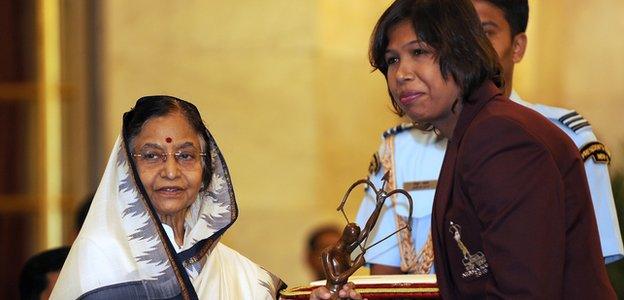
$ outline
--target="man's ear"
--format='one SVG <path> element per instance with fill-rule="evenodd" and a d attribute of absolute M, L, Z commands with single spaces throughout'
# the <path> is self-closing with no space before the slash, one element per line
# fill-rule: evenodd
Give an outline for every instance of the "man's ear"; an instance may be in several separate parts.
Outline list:
<path fill-rule="evenodd" d="M 522 59 L 525 53 L 527 44 L 527 38 L 526 34 L 523 32 L 515 35 L 512 42 L 513 51 L 513 55 L 512 58 L 514 63 L 519 63 Z"/>

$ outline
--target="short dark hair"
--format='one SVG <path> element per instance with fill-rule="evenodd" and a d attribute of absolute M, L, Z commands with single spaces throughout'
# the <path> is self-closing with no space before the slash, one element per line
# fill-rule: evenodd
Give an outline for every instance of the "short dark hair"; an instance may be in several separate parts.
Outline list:
<path fill-rule="evenodd" d="M 309 252 L 312 252 L 316 250 L 321 250 L 323 249 L 318 249 L 319 247 L 319 238 L 325 234 L 335 234 L 340 237 L 341 232 L 336 226 L 332 225 L 326 225 L 316 229 L 311 233 L 310 234 L 308 238 L 308 244 L 307 242 Z"/>
<path fill-rule="evenodd" d="M 90 207 L 92 203 L 93 199 L 95 195 L 95 192 L 92 192 L 86 196 L 81 203 L 77 209 L 75 216 L 75 223 L 74 225 L 77 232 L 81 230 L 82 226 L 84 223 Z"/>
<path fill-rule="evenodd" d="M 509 25 L 511 30 L 511 36 L 513 37 L 520 33 L 525 32 L 527 27 L 528 21 L 529 11 L 528 0 L 485 0 L 500 9 L 504 12 L 505 19 Z"/>
<path fill-rule="evenodd" d="M 152 96 L 144 96 L 137 100 L 134 107 L 123 115 L 123 136 L 127 146 L 131 147 L 134 139 L 140 132 L 146 122 L 152 118 L 164 116 L 177 112 L 181 113 L 200 136 L 206 148 L 204 151 L 208 154 L 203 157 L 204 161 L 202 179 L 203 187 L 207 188 L 212 175 L 211 164 L 210 145 L 206 127 L 196 106 L 191 103 L 172 96 L 162 95 L 156 95 Z"/>
<path fill-rule="evenodd" d="M 396 0 L 382 15 L 376 25 L 371 36 L 369 58 L 372 67 L 380 71 L 387 77 L 388 66 L 385 60 L 385 52 L 389 43 L 389 32 L 397 25 L 406 20 L 410 21 L 419 40 L 435 50 L 435 57 L 439 64 L 442 77 L 446 80 L 450 74 L 460 88 L 464 99 L 470 95 L 474 89 L 487 80 L 491 80 L 499 87 L 503 86 L 502 68 L 498 60 L 498 56 L 483 30 L 473 5 L 469 0 Z M 393 106 L 398 115 L 403 115 L 398 105 L 391 96 Z"/>
<path fill-rule="evenodd" d="M 47 273 L 60 271 L 69 253 L 70 247 L 62 247 L 45 251 L 30 258 L 25 264 L 20 275 L 19 281 L 20 299 L 25 300 L 39 300 L 41 294 L 46 288 L 49 283 L 47 277 Z"/>

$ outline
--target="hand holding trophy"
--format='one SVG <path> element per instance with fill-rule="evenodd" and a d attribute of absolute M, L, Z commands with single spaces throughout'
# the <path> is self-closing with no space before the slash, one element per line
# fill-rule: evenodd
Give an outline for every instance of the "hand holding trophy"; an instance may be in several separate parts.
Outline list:
<path fill-rule="evenodd" d="M 347 282 L 350 276 L 365 263 L 364 255 L 368 249 L 374 246 L 402 230 L 406 229 L 411 231 L 410 224 L 411 225 L 413 204 L 411 196 L 405 190 L 397 189 L 390 191 L 386 191 L 386 184 L 389 177 L 389 171 L 384 175 L 381 189 L 377 189 L 371 181 L 367 179 L 361 179 L 352 184 L 345 194 L 337 210 L 341 211 L 347 222 L 341 237 L 337 243 L 323 250 L 321 258 L 327 280 L 326 287 L 331 293 L 331 299 L 339 299 L 339 292 Z M 402 194 L 407 198 L 410 206 L 408 221 L 404 227 L 400 228 L 386 237 L 369 246 L 366 246 L 369 234 L 375 225 L 377 221 L 385 200 L 396 194 Z M 344 210 L 346 202 L 352 190 L 363 183 L 373 190 L 376 196 L 376 207 L 361 231 L 357 224 L 350 222 Z M 351 253 L 359 246 L 362 252 L 353 260 L 351 258 Z"/>

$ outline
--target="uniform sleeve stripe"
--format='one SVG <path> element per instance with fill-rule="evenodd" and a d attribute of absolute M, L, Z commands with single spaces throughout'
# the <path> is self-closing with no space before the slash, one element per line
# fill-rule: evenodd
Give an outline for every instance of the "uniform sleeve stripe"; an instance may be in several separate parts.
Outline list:
<path fill-rule="evenodd" d="M 564 124 L 568 126 L 567 127 L 571 129 L 575 126 L 580 125 L 580 124 L 588 122 L 588 121 L 584 119 L 579 119 L 581 120 L 578 120 L 574 122 L 568 123 L 570 124 Z"/>
<path fill-rule="evenodd" d="M 579 114 L 575 111 L 573 111 L 558 119 L 563 125 L 569 128 L 573 131 L 576 132 L 582 128 L 590 126 L 590 123 L 586 120 Z"/>
<path fill-rule="evenodd" d="M 591 125 L 587 121 L 576 125 L 570 128 L 574 131 L 575 132 L 580 129 Z"/>
<path fill-rule="evenodd" d="M 575 111 L 573 111 L 565 115 L 560 118 L 559 119 L 560 122 L 564 123 L 566 120 L 567 119 L 574 116 L 578 115 L 579 114 Z"/>
<path fill-rule="evenodd" d="M 578 116 L 568 119 L 565 123 L 564 121 L 564 125 L 569 126 L 571 126 L 569 125 L 575 122 L 584 120 L 582 116 L 580 116 L 576 115 Z"/>

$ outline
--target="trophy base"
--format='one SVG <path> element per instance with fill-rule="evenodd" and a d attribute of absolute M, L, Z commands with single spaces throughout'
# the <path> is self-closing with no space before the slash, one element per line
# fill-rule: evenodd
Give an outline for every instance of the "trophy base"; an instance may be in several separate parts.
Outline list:
<path fill-rule="evenodd" d="M 361 294 L 363 298 L 374 299 L 440 299 L 439 290 L 436 283 L 435 275 L 425 275 L 385 275 L 363 276 L 353 276 L 348 279 L 355 284 L 355 289 Z M 302 286 L 285 289 L 280 292 L 280 299 L 309 299 L 311 291 L 321 286 L 325 285 L 325 280 L 312 282 L 309 286 L 304 287 Z"/>

